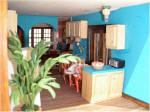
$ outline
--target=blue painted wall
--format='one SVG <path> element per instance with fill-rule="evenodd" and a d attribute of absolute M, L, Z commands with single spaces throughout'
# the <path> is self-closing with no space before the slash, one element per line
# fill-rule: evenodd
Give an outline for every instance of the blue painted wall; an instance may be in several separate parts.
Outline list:
<path fill-rule="evenodd" d="M 150 4 L 141 4 L 143 5 L 139 5 L 128 7 L 122 8 L 111 12 L 110 18 L 108 23 L 107 24 L 124 24 L 126 25 L 126 36 L 125 45 L 126 49 L 124 50 L 112 50 L 112 55 L 113 57 L 117 57 L 125 60 L 126 62 L 125 71 L 125 75 L 123 93 L 127 94 L 138 99 L 143 101 L 147 103 L 150 103 L 150 82 L 150 65 L 149 67 L 150 59 L 150 13 Z M 73 20 L 88 20 L 88 24 L 91 25 L 97 25 L 106 24 L 105 22 L 104 23 L 100 13 L 92 13 L 92 14 L 77 16 L 78 17 L 73 17 Z"/>
<path fill-rule="evenodd" d="M 82 47 L 84 47 L 83 54 L 81 54 L 77 45 L 76 42 L 74 42 L 73 47 L 73 54 L 77 54 L 77 55 L 81 56 L 82 59 L 86 59 L 87 49 L 87 39 L 81 39 L 81 41 L 79 45 Z"/>
<path fill-rule="evenodd" d="M 29 41 L 29 31 L 34 25 L 42 23 L 46 23 L 51 25 L 52 27 L 53 25 L 53 29 L 54 27 L 57 32 L 58 22 L 58 17 L 54 16 L 44 16 L 30 15 L 18 15 L 18 24 L 24 31 L 24 37 L 25 47 L 28 47 L 29 46 L 28 41 L 29 43 L 28 39 Z"/>

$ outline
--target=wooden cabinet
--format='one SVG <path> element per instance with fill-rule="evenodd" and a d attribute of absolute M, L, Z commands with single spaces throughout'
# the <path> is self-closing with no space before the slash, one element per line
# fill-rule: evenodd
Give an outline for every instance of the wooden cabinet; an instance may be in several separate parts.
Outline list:
<path fill-rule="evenodd" d="M 88 102 L 93 103 L 94 103 L 110 99 L 122 96 L 123 81 L 124 77 L 124 73 L 123 71 L 115 72 L 111 72 L 96 74 L 90 74 L 89 72 L 83 71 L 82 76 L 82 97 L 88 101 Z"/>
<path fill-rule="evenodd" d="M 75 37 L 75 22 L 70 22 L 70 35 L 71 37 Z"/>
<path fill-rule="evenodd" d="M 17 15 L 16 11 L 12 10 L 8 10 L 8 18 L 7 22 L 8 26 L 6 27 L 8 27 L 8 31 L 10 31 L 10 30 L 15 33 L 17 33 Z"/>
<path fill-rule="evenodd" d="M 66 37 L 69 37 L 70 35 L 70 26 L 71 22 L 67 22 L 66 25 Z"/>
<path fill-rule="evenodd" d="M 76 21 L 75 26 L 75 37 L 86 38 L 87 38 L 87 29 L 88 25 L 87 21 Z"/>
<path fill-rule="evenodd" d="M 69 37 L 74 37 L 87 38 L 87 28 L 88 26 L 87 21 L 74 21 L 70 22 L 67 22 L 66 25 L 66 36 Z"/>
<path fill-rule="evenodd" d="M 115 72 L 111 74 L 110 79 L 110 87 L 109 94 L 109 98 L 113 98 L 119 96 L 123 95 L 122 94 L 122 92 L 123 84 L 124 76 L 122 72 L 116 72 L 115 74 Z"/>
<path fill-rule="evenodd" d="M 74 29 L 75 35 L 76 37 L 80 37 L 81 35 L 81 21 L 76 21 L 75 24 L 75 31 Z M 82 23 L 83 23 L 83 22 L 82 21 Z"/>
<path fill-rule="evenodd" d="M 107 99 L 109 90 L 108 87 L 109 89 L 109 76 L 107 75 L 105 75 L 101 74 L 103 75 L 98 75 L 94 76 L 92 82 L 93 82 L 92 89 L 93 87 L 92 94 L 92 100 L 93 104 L 95 102 L 104 101 L 102 100 Z"/>
<path fill-rule="evenodd" d="M 125 47 L 125 25 L 107 25 L 106 28 L 106 48 L 113 49 L 124 49 Z"/>

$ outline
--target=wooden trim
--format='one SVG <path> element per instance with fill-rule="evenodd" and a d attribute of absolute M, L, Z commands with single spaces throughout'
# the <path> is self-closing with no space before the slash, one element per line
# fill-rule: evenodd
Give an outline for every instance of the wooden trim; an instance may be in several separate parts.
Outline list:
<path fill-rule="evenodd" d="M 123 93 L 122 95 L 123 97 L 136 103 L 137 103 L 137 104 L 149 109 L 150 108 L 150 104 L 147 103 L 133 97 Z"/>
<path fill-rule="evenodd" d="M 95 49 L 94 44 L 95 46 L 94 42 L 97 41 L 93 38 L 95 37 L 94 33 L 99 32 L 100 29 L 104 34 L 106 31 L 106 25 L 91 25 L 89 26 L 88 27 L 88 40 L 90 41 L 88 41 L 90 45 L 90 49 L 88 46 L 87 51 L 88 54 L 90 55 L 88 57 L 89 59 L 88 58 L 89 62 L 90 65 L 92 61 L 93 62 L 95 59 L 95 55 L 94 51 L 95 53 L 94 47 Z M 89 35 L 89 31 L 91 31 L 90 33 Z"/>
<path fill-rule="evenodd" d="M 105 58 L 106 53 L 105 48 L 106 50 L 106 35 L 107 34 L 103 33 L 103 63 L 106 64 L 106 59 L 105 61 L 106 56 Z"/>
<path fill-rule="evenodd" d="M 41 39 L 44 39 L 44 29 L 41 29 Z"/>
<path fill-rule="evenodd" d="M 89 38 L 90 34 L 90 30 L 88 28 L 87 31 L 88 29 L 87 36 L 87 51 L 86 56 L 87 54 L 86 61 L 85 61 L 88 65 L 90 61 L 89 57 L 90 59 L 89 50 L 90 48 L 89 43 L 90 39 Z"/>
<path fill-rule="evenodd" d="M 34 47 L 34 29 L 31 29 L 31 46 Z"/>
<path fill-rule="evenodd" d="M 96 39 L 97 35 L 98 34 L 94 33 L 94 38 L 93 36 L 94 40 L 94 49 L 93 47 L 94 52 L 94 56 L 93 60 L 96 61 Z"/>
<path fill-rule="evenodd" d="M 8 70 L 7 65 L 8 67 L 7 63 L 8 59 L 8 50 L 7 46 L 8 48 L 7 39 L 7 10 L 8 10 L 7 8 L 8 4 L 7 0 L 1 0 L 0 3 L 0 51 L 1 49 L 0 54 L 0 111 L 9 111 L 10 109 L 9 93 L 9 88 L 8 84 L 9 86 L 8 79 Z"/>
<path fill-rule="evenodd" d="M 106 25 L 89 25 L 88 28 L 90 29 L 99 30 L 100 29 L 104 31 L 105 34 L 106 30 Z"/>

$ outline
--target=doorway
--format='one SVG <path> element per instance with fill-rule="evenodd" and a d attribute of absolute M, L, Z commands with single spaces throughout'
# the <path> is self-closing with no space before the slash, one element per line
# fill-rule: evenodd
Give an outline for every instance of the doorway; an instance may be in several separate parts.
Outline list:
<path fill-rule="evenodd" d="M 24 46 L 24 33 L 23 29 L 19 26 L 17 26 L 17 33 L 22 46 L 23 48 Z"/>
<path fill-rule="evenodd" d="M 105 38 L 106 30 L 106 25 L 92 25 L 88 27 L 88 32 L 87 47 L 87 60 L 86 60 L 88 64 L 90 64 L 94 61 L 98 61 L 102 62 L 106 65 L 108 65 L 108 61 L 111 56 L 111 50 L 107 49 L 106 46 L 106 36 Z"/>

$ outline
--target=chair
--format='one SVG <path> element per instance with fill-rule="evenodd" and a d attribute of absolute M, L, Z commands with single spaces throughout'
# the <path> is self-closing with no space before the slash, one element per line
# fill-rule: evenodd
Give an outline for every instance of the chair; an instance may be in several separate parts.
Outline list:
<path fill-rule="evenodd" d="M 79 65 L 75 67 L 73 76 L 75 81 L 75 85 L 77 93 L 79 92 L 79 88 L 82 88 L 80 86 L 82 82 L 82 66 L 79 66 Z"/>
<path fill-rule="evenodd" d="M 69 76 L 69 84 L 71 87 L 72 83 L 72 76 L 73 72 L 68 70 L 68 69 L 70 66 L 70 64 L 64 63 L 62 63 L 63 73 L 63 78 L 66 85 L 66 78 L 64 77 Z"/>

